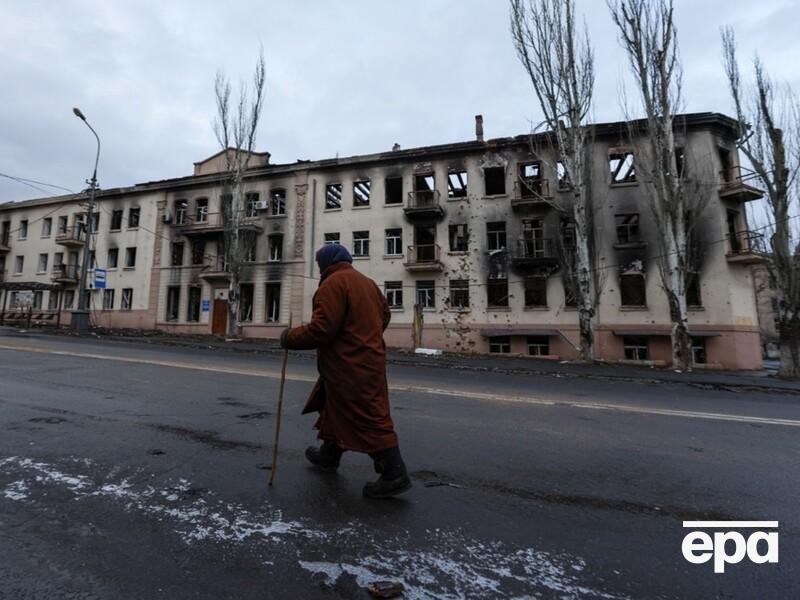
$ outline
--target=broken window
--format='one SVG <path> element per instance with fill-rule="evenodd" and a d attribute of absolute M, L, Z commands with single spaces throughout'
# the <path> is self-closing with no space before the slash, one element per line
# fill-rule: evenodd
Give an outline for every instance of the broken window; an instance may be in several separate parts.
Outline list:
<path fill-rule="evenodd" d="M 700 282 L 699 273 L 695 272 L 688 272 L 686 278 L 687 279 L 686 286 L 686 296 L 687 306 L 690 307 L 697 308 L 702 307 L 702 302 Z"/>
<path fill-rule="evenodd" d="M 137 247 L 126 247 L 125 264 L 125 268 L 134 268 L 136 265 Z"/>
<path fill-rule="evenodd" d="M 342 191 L 342 184 L 338 183 L 326 185 L 325 209 L 328 210 L 341 208 Z"/>
<path fill-rule="evenodd" d="M 198 198 L 195 203 L 196 204 L 195 211 L 195 221 L 198 223 L 203 223 L 207 222 L 208 218 L 208 198 Z"/>
<path fill-rule="evenodd" d="M 171 248 L 171 266 L 182 266 L 184 258 L 184 243 L 180 242 L 173 242 Z"/>
<path fill-rule="evenodd" d="M 624 355 L 626 360 L 637 361 L 644 361 L 649 360 L 648 338 L 644 336 L 623 336 L 623 341 Z"/>
<path fill-rule="evenodd" d="M 327 244 L 340 244 L 340 235 L 337 231 L 332 233 L 324 233 L 324 242 L 327 246 Z"/>
<path fill-rule="evenodd" d="M 567 219 L 561 219 L 561 237 L 562 245 L 565 250 L 575 250 L 577 246 L 576 228 L 574 221 Z"/>
<path fill-rule="evenodd" d="M 557 161 L 556 166 L 556 170 L 558 189 L 561 190 L 566 190 L 571 189 L 572 185 L 569 178 L 569 174 L 564 163 L 561 161 Z"/>
<path fill-rule="evenodd" d="M 463 279 L 459 279 L 457 280 L 450 280 L 450 308 L 469 308 L 469 280 Z"/>
<path fill-rule="evenodd" d="M 487 247 L 489 251 L 505 249 L 507 245 L 506 234 L 506 222 L 491 222 L 487 224 L 487 231 L 488 245 Z"/>
<path fill-rule="evenodd" d="M 132 310 L 133 298 L 133 288 L 123 288 L 121 298 L 121 310 Z"/>
<path fill-rule="evenodd" d="M 385 295 L 390 308 L 402 308 L 403 304 L 403 289 L 402 282 L 385 282 Z"/>
<path fill-rule="evenodd" d="M 353 203 L 354 207 L 365 207 L 370 205 L 371 184 L 370 180 L 363 180 L 353 182 Z"/>
<path fill-rule="evenodd" d="M 268 259 L 271 262 L 277 262 L 282 260 L 283 242 L 283 234 L 273 234 L 268 237 L 268 246 L 269 250 Z"/>
<path fill-rule="evenodd" d="M 255 262 L 257 259 L 257 239 L 255 235 L 246 235 L 242 241 L 243 247 L 243 262 Z M 270 236 L 270 238 L 274 236 Z"/>
<path fill-rule="evenodd" d="M 487 282 L 487 301 L 489 307 L 509 307 L 508 279 L 489 279 Z"/>
<path fill-rule="evenodd" d="M 387 177 L 385 180 L 385 204 L 403 204 L 403 182 L 402 177 Z"/>
<path fill-rule="evenodd" d="M 18 229 L 18 239 L 23 240 L 27 239 L 28 229 L 28 220 L 21 220 Z"/>
<path fill-rule="evenodd" d="M 179 286 L 168 286 L 167 291 L 166 320 L 169 321 L 177 321 L 179 312 L 180 288 Z"/>
<path fill-rule="evenodd" d="M 528 354 L 532 356 L 547 356 L 550 354 L 549 343 L 549 336 L 527 336 Z"/>
<path fill-rule="evenodd" d="M 240 284 L 239 293 L 239 322 L 250 322 L 253 318 L 253 304 L 254 288 L 253 284 Z"/>
<path fill-rule="evenodd" d="M 403 254 L 402 243 L 402 229 L 385 229 L 385 254 L 388 256 L 395 256 Z"/>
<path fill-rule="evenodd" d="M 572 308 L 577 308 L 577 291 L 575 287 L 575 282 L 568 278 L 563 279 L 564 295 L 564 303 L 565 307 Z"/>
<path fill-rule="evenodd" d="M 417 207 L 431 206 L 435 204 L 435 184 L 434 175 L 432 174 L 419 174 L 414 177 L 415 205 Z"/>
<path fill-rule="evenodd" d="M 138 228 L 140 220 L 140 207 L 129 208 L 128 225 L 128 229 Z"/>
<path fill-rule="evenodd" d="M 265 291 L 266 314 L 265 316 L 266 322 L 273 323 L 279 322 L 280 318 L 281 283 L 267 283 Z"/>
<path fill-rule="evenodd" d="M 496 195 L 501 195 L 506 193 L 505 171 L 505 167 L 489 167 L 484 168 L 485 190 L 485 195 L 489 196 Z"/>
<path fill-rule="evenodd" d="M 281 188 L 271 190 L 270 195 L 270 214 L 273 216 L 281 216 L 286 214 L 286 190 Z"/>
<path fill-rule="evenodd" d="M 200 318 L 201 302 L 201 288 L 197 286 L 192 286 L 188 288 L 188 299 L 186 320 L 189 322 L 199 322 Z"/>
<path fill-rule="evenodd" d="M 449 239 L 450 251 L 457 252 L 466 252 L 468 249 L 468 243 L 469 239 L 468 234 L 468 228 L 466 224 L 451 224 L 449 227 Z"/>
<path fill-rule="evenodd" d="M 493 336 L 489 338 L 489 349 L 490 353 L 511 353 L 511 343 L 510 336 Z"/>
<path fill-rule="evenodd" d="M 419 225 L 414 227 L 414 251 L 417 262 L 431 261 L 435 261 L 439 260 L 439 249 L 436 243 L 436 226 L 427 226 Z"/>
<path fill-rule="evenodd" d="M 636 177 L 634 165 L 634 156 L 632 151 L 610 152 L 608 158 L 612 184 L 634 182 L 636 181 Z"/>
<path fill-rule="evenodd" d="M 63 235 L 67 233 L 68 225 L 68 216 L 59 216 L 57 224 L 57 235 Z M 3 240 L 7 243 L 8 237 L 8 230 L 4 222 Z"/>
<path fill-rule="evenodd" d="M 103 299 L 102 304 L 103 310 L 109 310 L 113 309 L 114 305 L 114 289 L 103 289 Z"/>
<path fill-rule="evenodd" d="M 181 225 L 185 224 L 188 211 L 188 200 L 184 199 L 179 199 L 175 201 L 175 225 Z"/>
<path fill-rule="evenodd" d="M 257 217 L 258 213 L 259 192 L 249 192 L 245 194 L 245 218 L 252 218 Z"/>
<path fill-rule="evenodd" d="M 369 257 L 369 231 L 357 231 L 353 233 L 353 256 L 365 257 Z"/>
<path fill-rule="evenodd" d="M 522 222 L 522 245 L 523 257 L 528 258 L 539 258 L 553 256 L 551 240 L 544 238 L 544 223 L 543 219 L 524 219 Z"/>
<path fill-rule="evenodd" d="M 524 300 L 526 308 L 537 307 L 547 307 L 547 277 L 529 277 L 524 280 L 525 299 Z"/>
<path fill-rule="evenodd" d="M 416 281 L 416 294 L 417 304 L 422 308 L 435 308 L 435 282 L 431 280 Z"/>
<path fill-rule="evenodd" d="M 706 338 L 702 337 L 691 337 L 691 349 L 693 364 L 697 365 L 700 364 L 704 364 L 707 362 L 706 353 Z"/>
<path fill-rule="evenodd" d="M 526 163 L 518 165 L 519 177 L 519 189 L 520 197 L 527 198 L 541 196 L 543 192 L 542 185 L 541 163 L 537 162 L 532 163 Z"/>
<path fill-rule="evenodd" d="M 722 169 L 721 174 L 723 182 L 728 183 L 734 182 L 736 178 L 736 174 L 734 171 L 732 156 L 731 151 L 723 147 L 718 147 L 718 151 Z"/>
<path fill-rule="evenodd" d="M 192 265 L 201 265 L 204 263 L 205 251 L 205 241 L 201 240 L 194 240 L 191 245 L 192 255 Z"/>
<path fill-rule="evenodd" d="M 453 171 L 448 174 L 448 198 L 462 198 L 467 197 L 467 187 L 468 179 L 466 170 L 459 171 Z"/>
<path fill-rule="evenodd" d="M 123 214 L 124 211 L 122 209 L 112 210 L 111 222 L 110 225 L 110 230 L 115 231 L 120 230 L 122 226 Z"/>
<path fill-rule="evenodd" d="M 118 248 L 109 248 L 107 256 L 107 265 L 106 265 L 108 269 L 116 269 L 118 265 L 118 256 L 119 252 Z"/>
<path fill-rule="evenodd" d="M 622 244 L 641 243 L 641 236 L 639 222 L 639 213 L 633 213 L 631 214 L 619 214 L 615 215 L 616 230 L 617 238 L 617 243 Z"/>
<path fill-rule="evenodd" d="M 637 273 L 630 273 L 620 275 L 621 306 L 626 307 L 646 307 L 646 299 L 645 278 L 643 274 Z"/>

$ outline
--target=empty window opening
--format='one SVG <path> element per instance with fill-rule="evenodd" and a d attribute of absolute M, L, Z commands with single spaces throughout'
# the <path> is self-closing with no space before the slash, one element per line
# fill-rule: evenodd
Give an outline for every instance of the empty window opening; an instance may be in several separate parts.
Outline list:
<path fill-rule="evenodd" d="M 241 284 L 239 290 L 239 322 L 249 322 L 253 320 L 253 304 L 254 288 L 253 284 Z"/>
<path fill-rule="evenodd" d="M 329 210 L 341 208 L 342 192 L 342 184 L 338 183 L 328 184 L 326 188 L 325 209 Z"/>
<path fill-rule="evenodd" d="M 489 279 L 487 282 L 487 301 L 489 307 L 509 307 L 508 279 Z"/>
<path fill-rule="evenodd" d="M 732 152 L 726 148 L 719 147 L 718 150 L 721 166 L 721 175 L 724 182 L 731 183 L 735 180 L 736 176 L 733 165 Z"/>
<path fill-rule="evenodd" d="M 468 180 L 467 171 L 464 170 L 460 171 L 456 171 L 448 173 L 448 198 L 462 198 L 467 197 L 467 188 Z"/>
<path fill-rule="evenodd" d="M 365 207 L 370 205 L 371 184 L 370 180 L 363 180 L 353 182 L 353 205 L 356 207 Z"/>
<path fill-rule="evenodd" d="M 402 229 L 385 229 L 385 252 L 387 256 L 395 256 L 403 254 L 402 243 Z"/>
<path fill-rule="evenodd" d="M 174 242 L 171 247 L 171 266 L 182 266 L 184 258 L 184 243 L 180 242 Z"/>
<path fill-rule="evenodd" d="M 353 256 L 364 257 L 369 257 L 369 231 L 357 231 L 353 233 Z"/>
<path fill-rule="evenodd" d="M 702 337 L 691 337 L 691 349 L 693 364 L 699 365 L 707 363 L 706 344 L 706 338 Z"/>
<path fill-rule="evenodd" d="M 125 212 L 121 209 L 117 209 L 112 212 L 110 228 L 113 231 L 117 231 L 122 228 L 123 212 Z"/>
<path fill-rule="evenodd" d="M 280 309 L 281 287 L 281 283 L 267 283 L 265 291 L 266 313 L 265 318 L 267 323 L 276 323 L 280 321 Z"/>
<path fill-rule="evenodd" d="M 199 322 L 200 318 L 201 304 L 201 288 L 196 286 L 192 286 L 188 288 L 188 294 L 187 315 L 186 320 L 189 322 Z"/>
<path fill-rule="evenodd" d="M 634 156 L 632 151 L 610 153 L 608 158 L 612 184 L 634 182 L 636 181 L 636 175 L 634 165 Z"/>
<path fill-rule="evenodd" d="M 449 227 L 449 241 L 450 251 L 457 252 L 466 252 L 468 249 L 469 238 L 468 231 L 468 226 L 465 224 L 451 224 Z"/>
<path fill-rule="evenodd" d="M 128 247 L 126 249 L 125 268 L 134 268 L 136 265 L 137 247 Z"/>
<path fill-rule="evenodd" d="M 426 261 L 433 261 L 438 260 L 436 242 L 436 226 L 416 226 L 414 229 L 414 246 L 416 260 L 421 262 Z"/>
<path fill-rule="evenodd" d="M 129 208 L 128 225 L 128 229 L 138 228 L 140 220 L 140 208 L 136 207 L 136 208 Z"/>
<path fill-rule="evenodd" d="M 507 245 L 506 230 L 506 222 L 491 222 L 487 224 L 487 235 L 488 249 L 489 251 L 496 250 L 501 250 L 505 249 Z"/>
<path fill-rule="evenodd" d="M 18 229 L 18 239 L 23 240 L 27 239 L 28 229 L 28 220 L 21 220 Z"/>
<path fill-rule="evenodd" d="M 541 163 L 537 162 L 530 163 L 520 164 L 518 168 L 519 172 L 519 188 L 521 197 L 526 198 L 541 196 L 543 192 L 542 185 Z"/>
<path fill-rule="evenodd" d="M 282 260 L 283 256 L 283 234 L 275 234 L 269 236 L 268 240 L 269 244 L 269 251 L 268 260 L 271 262 L 277 262 Z"/>
<path fill-rule="evenodd" d="M 643 274 L 622 274 L 620 278 L 621 304 L 625 307 L 646 307 L 646 299 L 645 278 Z"/>
<path fill-rule="evenodd" d="M 550 355 L 549 340 L 549 336 L 527 336 L 528 354 L 532 356 L 546 356 Z"/>
<path fill-rule="evenodd" d="M 107 258 L 107 265 L 106 265 L 108 269 L 116 269 L 118 266 L 118 260 L 119 248 L 109 248 Z"/>
<path fill-rule="evenodd" d="M 510 336 L 494 336 L 489 338 L 489 349 L 490 353 L 511 353 L 511 343 Z"/>
<path fill-rule="evenodd" d="M 624 336 L 623 340 L 624 356 L 626 360 L 637 361 L 645 361 L 649 360 L 649 351 L 648 338 L 644 336 Z"/>
<path fill-rule="evenodd" d="M 422 281 L 417 281 L 416 286 L 416 301 L 419 306 L 424 309 L 431 309 L 435 308 L 435 283 L 431 280 L 426 280 Z"/>
<path fill-rule="evenodd" d="M 640 218 L 638 213 L 620 214 L 615 215 L 615 219 L 617 240 L 618 244 L 626 244 L 641 243 Z"/>
<path fill-rule="evenodd" d="M 418 207 L 430 206 L 435 204 L 435 180 L 433 174 L 422 174 L 414 176 L 414 195 L 417 208 Z"/>
<path fill-rule="evenodd" d="M 167 288 L 167 295 L 166 318 L 167 321 L 177 321 L 179 313 L 180 287 L 178 286 L 171 286 Z"/>
<path fill-rule="evenodd" d="M 242 258 L 244 262 L 255 262 L 257 259 L 257 237 L 254 235 L 247 235 L 242 239 L 243 253 Z"/>
<path fill-rule="evenodd" d="M 403 182 L 402 177 L 387 177 L 385 180 L 385 204 L 403 204 Z"/>
<path fill-rule="evenodd" d="M 133 288 L 123 288 L 121 296 L 121 310 L 132 310 L 133 304 Z"/>
<path fill-rule="evenodd" d="M 258 213 L 259 199 L 259 192 L 249 192 L 245 194 L 245 214 L 246 218 L 253 218 L 257 217 Z"/>
<path fill-rule="evenodd" d="M 451 308 L 468 308 L 470 304 L 469 293 L 469 280 L 463 279 L 456 280 L 450 280 L 450 292 L 449 299 Z"/>
<path fill-rule="evenodd" d="M 524 299 L 526 308 L 538 308 L 547 307 L 547 278 L 543 277 L 529 277 L 524 280 L 525 292 L 525 297 Z"/>
<path fill-rule="evenodd" d="M 402 282 L 385 282 L 385 293 L 388 304 L 390 308 L 402 308 L 403 304 L 403 289 Z"/>
<path fill-rule="evenodd" d="M 114 308 L 114 289 L 103 289 L 103 310 L 110 310 Z"/>
<path fill-rule="evenodd" d="M 201 240 L 197 240 L 192 242 L 191 251 L 192 249 L 192 265 L 201 265 L 204 263 L 205 253 L 205 241 Z"/>
<path fill-rule="evenodd" d="M 686 287 L 686 296 L 687 306 L 697 308 L 702 307 L 702 302 L 700 280 L 699 274 L 695 272 L 688 272 L 686 278 L 687 278 Z"/>
<path fill-rule="evenodd" d="M 484 169 L 485 189 L 485 195 L 489 196 L 506 194 L 505 167 L 489 167 Z"/>
<path fill-rule="evenodd" d="M 282 188 L 271 190 L 270 195 L 270 214 L 273 216 L 280 216 L 286 214 L 286 190 Z"/>

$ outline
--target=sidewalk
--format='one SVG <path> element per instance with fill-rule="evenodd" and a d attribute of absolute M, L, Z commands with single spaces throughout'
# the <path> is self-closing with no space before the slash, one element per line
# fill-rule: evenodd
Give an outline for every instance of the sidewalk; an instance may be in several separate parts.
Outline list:
<path fill-rule="evenodd" d="M 726 389 L 737 392 L 767 392 L 800 395 L 800 382 L 780 380 L 771 371 L 697 371 L 681 373 L 670 370 L 642 366 L 605 363 L 586 364 L 539 359 L 523 356 L 475 355 L 444 353 L 439 356 L 418 355 L 409 350 L 389 349 L 387 356 L 388 363 L 397 365 L 469 370 L 505 374 L 546 376 L 560 378 L 575 378 L 666 383 L 680 383 L 712 389 Z M 97 329 L 87 333 L 79 334 L 67 329 L 43 329 L 28 330 L 38 334 L 120 341 L 253 354 L 278 354 L 282 352 L 276 340 L 251 339 L 229 342 L 214 336 L 202 335 L 178 335 L 155 331 Z M 292 352 L 313 361 L 314 351 Z M 18 329 L 5 327 L 0 330 L 22 332 Z"/>

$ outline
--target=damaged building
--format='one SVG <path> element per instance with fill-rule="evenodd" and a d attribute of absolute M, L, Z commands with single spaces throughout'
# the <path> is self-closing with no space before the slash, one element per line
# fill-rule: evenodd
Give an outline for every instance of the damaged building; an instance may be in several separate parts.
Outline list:
<path fill-rule="evenodd" d="M 293 313 L 295 323 L 308 320 L 319 273 L 314 261 L 315 249 L 326 243 L 344 243 L 353 255 L 355 267 L 379 283 L 394 314 L 386 334 L 387 345 L 401 347 L 421 346 L 459 351 L 513 353 L 565 360 L 578 355 L 578 321 L 570 256 L 576 242 L 569 209 L 570 185 L 545 135 L 483 140 L 483 120 L 477 119 L 475 140 L 341 158 L 273 165 L 267 153 L 253 155 L 244 182 L 246 206 L 239 228 L 248 246 L 239 292 L 239 333 L 246 337 L 277 337 Z M 225 333 L 230 272 L 224 258 L 224 152 L 197 163 L 191 176 L 102 191 L 90 228 L 83 223 L 81 197 L 59 197 L 2 205 L 0 257 L 3 282 L 58 284 L 37 300 L 37 311 L 65 313 L 75 306 L 78 267 L 89 229 L 93 229 L 93 265 L 107 269 L 106 289 L 91 291 L 94 324 L 109 327 L 153 328 L 180 333 Z M 695 364 L 721 368 L 752 369 L 762 366 L 752 267 L 763 261 L 763 241 L 748 225 L 745 204 L 762 196 L 743 176 L 735 148 L 736 122 L 722 114 L 700 113 L 680 116 L 679 155 L 689 173 L 708 186 L 708 202 L 694 219 L 687 293 Z M 591 193 L 600 295 L 595 317 L 596 357 L 608 360 L 667 365 L 671 357 L 669 312 L 658 274 L 656 233 L 625 122 L 593 125 Z M 19 297 L 8 287 L 2 300 L 4 315 L 19 312 Z M 19 238 L 23 221 L 32 234 Z M 43 235 L 48 218 L 52 234 Z"/>

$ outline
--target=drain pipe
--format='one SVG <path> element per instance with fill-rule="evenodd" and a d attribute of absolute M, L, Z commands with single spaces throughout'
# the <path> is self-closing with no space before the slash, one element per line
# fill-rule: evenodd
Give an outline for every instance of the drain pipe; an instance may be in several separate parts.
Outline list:
<path fill-rule="evenodd" d="M 317 197 L 317 179 L 312 179 L 312 197 L 311 220 L 310 243 L 310 247 L 311 249 L 309 259 L 309 276 L 313 277 L 314 272 L 315 254 L 315 245 L 314 247 L 315 233 L 316 203 Z"/>

